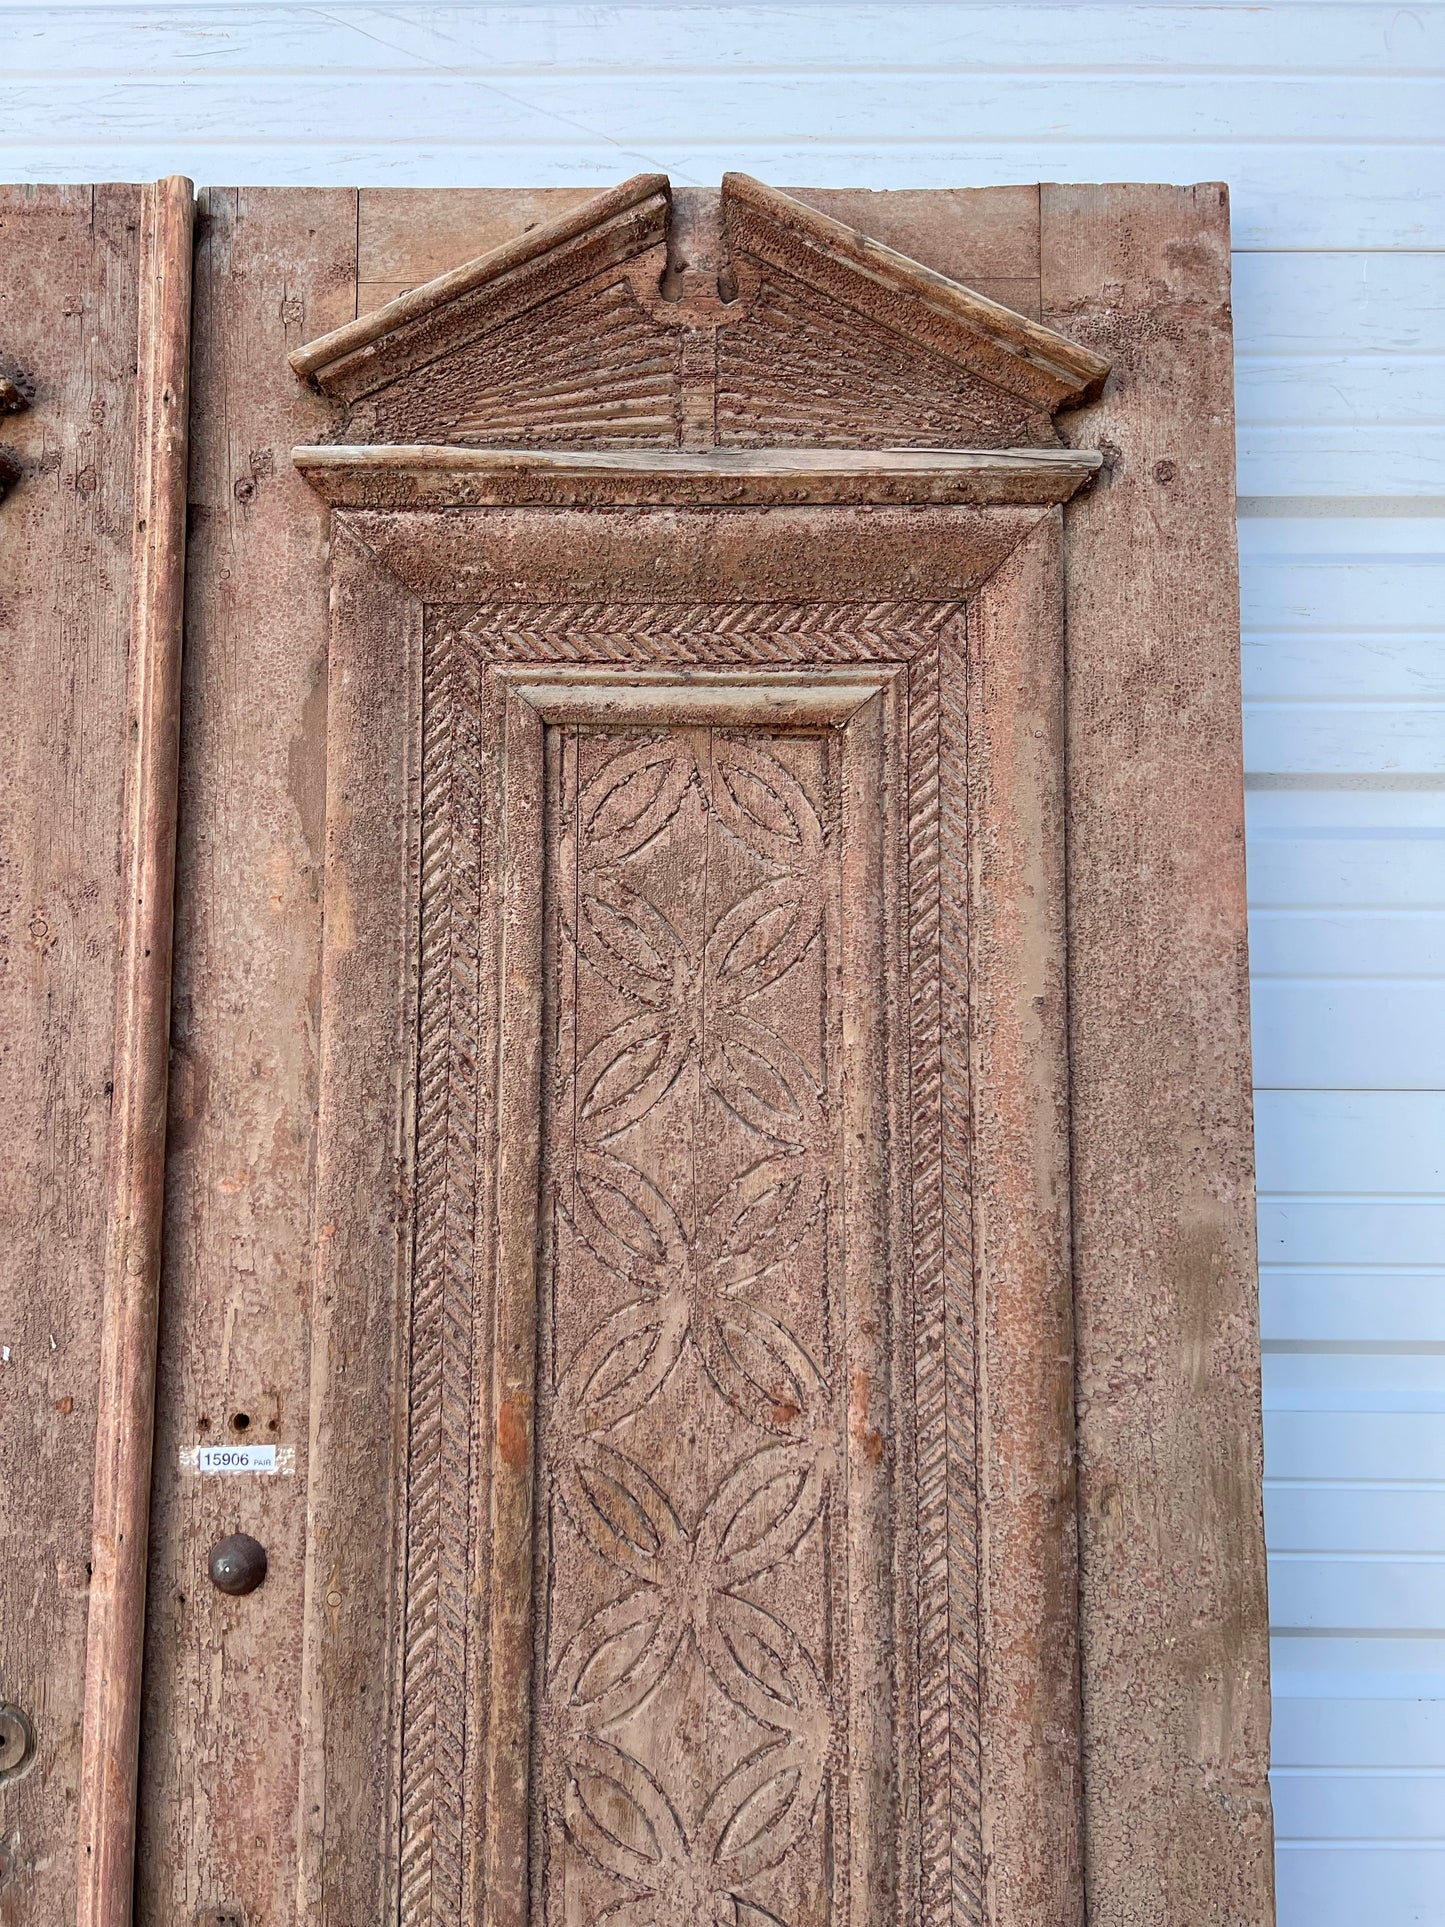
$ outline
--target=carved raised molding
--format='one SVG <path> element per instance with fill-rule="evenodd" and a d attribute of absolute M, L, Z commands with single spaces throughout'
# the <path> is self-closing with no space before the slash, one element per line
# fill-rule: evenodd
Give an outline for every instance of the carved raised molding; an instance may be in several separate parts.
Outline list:
<path fill-rule="evenodd" d="M 662 175 L 641 175 L 297 351 L 292 367 L 349 407 L 343 438 L 349 442 L 655 449 L 798 447 L 883 448 L 1057 447 L 1053 413 L 1096 396 L 1109 370 L 1105 359 L 746 175 L 728 174 L 719 193 L 673 189 Z"/>
<path fill-rule="evenodd" d="M 382 1909 L 418 1927 L 794 1927 L 1074 1927 L 1081 1888 L 1065 1136 L 1062 1132 L 1062 506 L 1095 477 L 1099 456 L 1062 447 L 1051 417 L 1102 384 L 1102 359 L 743 175 L 707 196 L 644 175 L 301 350 L 292 365 L 349 408 L 340 440 L 292 454 L 333 515 L 323 1072 L 318 1346 L 389 1307 L 398 1362 L 389 1416 L 346 1430 L 346 1387 L 323 1385 L 313 1475 L 313 1558 L 324 1568 L 372 1510 L 395 1517 L 396 1564 L 373 1573 L 372 1638 L 315 1623 L 318 1781 L 355 1786 L 391 1848 L 378 1873 L 372 1833 L 339 1817 L 310 1877 L 333 1927 Z M 333 1682 L 379 1665 L 372 1722 L 342 1731 Z M 395 1147 L 394 1209 L 364 1180 L 385 1143 Z M 1000 1916 L 989 1890 L 1048 1894 Z"/>

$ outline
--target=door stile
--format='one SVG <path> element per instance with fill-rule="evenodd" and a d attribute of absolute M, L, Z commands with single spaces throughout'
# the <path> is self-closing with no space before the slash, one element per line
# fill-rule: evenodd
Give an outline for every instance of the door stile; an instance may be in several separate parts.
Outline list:
<path fill-rule="evenodd" d="M 124 1927 L 133 1909 L 137 1777 L 164 1200 L 185 560 L 194 193 L 190 180 L 171 176 L 142 190 L 130 664 L 126 709 L 127 751 L 121 849 L 121 927 L 117 974 L 108 1190 L 78 1838 L 78 1927 Z"/>

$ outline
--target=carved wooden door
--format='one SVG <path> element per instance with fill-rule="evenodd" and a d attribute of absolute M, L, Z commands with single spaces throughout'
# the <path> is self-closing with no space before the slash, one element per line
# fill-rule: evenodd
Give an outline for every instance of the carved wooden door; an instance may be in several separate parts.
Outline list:
<path fill-rule="evenodd" d="M 1109 1095 L 1185 1058 L 1184 993 L 1137 1038 L 1184 924 L 1204 979 L 1241 985 L 1238 905 L 1217 906 L 1181 856 L 1227 813 L 1238 758 L 1218 637 L 1175 650 L 1169 676 L 1200 683 L 1187 744 L 1156 701 L 1155 635 L 1174 590 L 1132 614 L 1115 597 L 1137 524 L 1092 551 L 1102 454 L 1053 418 L 1097 401 L 1110 361 L 1042 320 L 1044 233 L 1033 189 L 893 207 L 893 237 L 1017 232 L 1023 265 L 978 292 L 793 197 L 733 175 L 712 195 L 645 176 L 601 195 L 409 197 L 367 280 L 355 196 L 206 197 L 191 343 L 189 184 L 147 191 L 122 918 L 84 1743 L 76 1734 L 80 1926 L 232 1927 L 1083 1927 L 1089 1821 L 1095 1917 L 1263 1923 L 1255 1757 L 1221 1713 L 1216 1752 L 1245 1760 L 1236 1777 L 1197 1768 L 1208 1667 L 1138 1615 L 1193 1544 L 1189 1606 L 1254 1569 L 1255 1515 L 1132 1542 L 1119 1491 L 1156 1499 L 1153 1407 L 1115 1458 L 1116 1411 L 1155 1373 L 1147 1263 L 1183 1190 L 1173 1166 L 1115 1209 L 1163 1130 Z M 1124 345 L 1155 409 L 1179 371 L 1145 363 L 1197 318 L 1160 330 L 1123 249 L 1105 286 L 1068 232 L 1085 336 Z M 1159 1837 L 1255 1828 L 1237 1883 L 1171 1875 L 1193 1913 L 1133 1870 L 1135 1818 L 1153 1800 Z M 168 1170 L 162 1199 L 171 844 L 178 752 L 181 792 Z M 1179 1154 L 1201 1194 L 1225 1191 L 1203 1125 Z M 1075 1399 L 1094 1431 L 1094 1484 L 1077 1512 Z M 1244 1143 L 1244 1085 L 1217 1100 L 1228 1143 Z M 1175 1737 L 1167 1782 L 1141 1699 Z M 1226 1230 L 1247 1240 L 1247 1184 L 1234 1183 Z M 1147 793 L 1177 761 L 1188 809 Z M 1148 781 L 1108 786 L 1153 741 Z M 189 689 L 176 686 L 184 592 Z"/>
<path fill-rule="evenodd" d="M 1061 504 L 1092 472 L 1052 434 L 1045 403 L 1100 378 L 1104 364 L 757 186 L 729 179 L 720 205 L 693 206 L 687 266 L 701 295 L 668 287 L 660 185 L 633 182 L 489 268 L 415 293 L 294 359 L 352 402 L 345 440 L 295 457 L 332 508 L 327 877 L 319 1184 L 327 1242 L 318 1343 L 331 1363 L 310 1465 L 313 1565 L 349 1576 L 313 1608 L 319 1918 L 528 1927 L 944 1923 L 980 1917 L 987 1871 L 1062 1922 L 1080 1907 L 1077 1679 L 1072 1532 L 1063 998 Z M 871 437 L 863 383 L 890 373 L 880 426 L 948 388 L 1008 453 L 826 449 Z M 583 413 L 539 421 L 528 394 L 488 390 L 520 339 L 594 409 L 590 449 L 550 452 Z M 788 431 L 799 381 L 769 363 L 803 351 L 834 378 Z M 928 350 L 897 340 L 899 311 L 914 317 Z M 546 453 L 485 445 L 529 432 Z"/>

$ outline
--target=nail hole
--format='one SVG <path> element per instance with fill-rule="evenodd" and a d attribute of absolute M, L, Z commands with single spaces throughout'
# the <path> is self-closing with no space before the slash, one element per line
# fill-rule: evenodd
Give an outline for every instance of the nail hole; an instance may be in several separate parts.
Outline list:
<path fill-rule="evenodd" d="M 231 1421 L 233 1429 L 238 1432 L 244 1432 L 249 1429 L 251 1422 L 250 1414 L 242 1411 L 234 1414 Z"/>

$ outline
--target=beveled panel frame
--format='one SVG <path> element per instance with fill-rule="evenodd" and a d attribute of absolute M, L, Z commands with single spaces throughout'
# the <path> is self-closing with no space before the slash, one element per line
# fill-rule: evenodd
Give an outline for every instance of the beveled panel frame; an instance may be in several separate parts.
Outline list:
<path fill-rule="evenodd" d="M 793 507 L 334 511 L 327 864 L 307 1624 L 302 1903 L 317 1922 L 462 1920 L 523 1927 L 527 1868 L 525 1753 L 516 1744 L 530 1704 L 531 1449 L 540 970 L 540 895 L 543 717 L 822 717 L 861 686 L 894 705 L 884 838 L 906 883 L 887 918 L 908 997 L 885 1000 L 913 1064 L 908 1116 L 891 1119 L 892 1250 L 907 1249 L 910 1370 L 898 1460 L 917 1489 L 908 1557 L 897 1563 L 901 1635 L 888 1679 L 903 1745 L 887 1766 L 899 1818 L 901 1888 L 866 1882 L 871 1920 L 915 1919 L 931 1927 L 1073 1927 L 1082 1910 L 1064 978 L 1061 512 L 1056 506 Z M 482 1507 L 462 1544 L 421 1567 L 405 1509 L 417 1408 L 417 1254 L 426 1253 L 428 1197 L 456 1200 L 425 1168 L 447 1134 L 496 1204 L 466 1238 L 441 1230 L 441 1321 L 476 1318 L 477 1354 L 437 1409 L 464 1489 L 448 1503 Z M 408 1779 L 406 1615 L 435 1597 L 424 1647 L 451 1668 L 431 1702 L 430 1768 Z M 498 986 L 497 1026 L 426 1055 L 426 1000 L 460 977 Z M 477 895 L 476 944 L 428 936 L 428 891 L 449 863 Z M 464 1083 L 471 1063 L 478 1111 L 429 1134 L 438 1089 Z M 474 815 L 478 847 L 448 854 L 427 827 L 451 806 Z M 467 682 L 448 723 L 425 689 L 440 676 Z M 407 1830 L 440 1785 L 457 1796 Z M 480 1709 L 490 1737 L 479 1751 L 466 1731 Z M 425 1836 L 423 1876 L 406 1840 Z"/>

